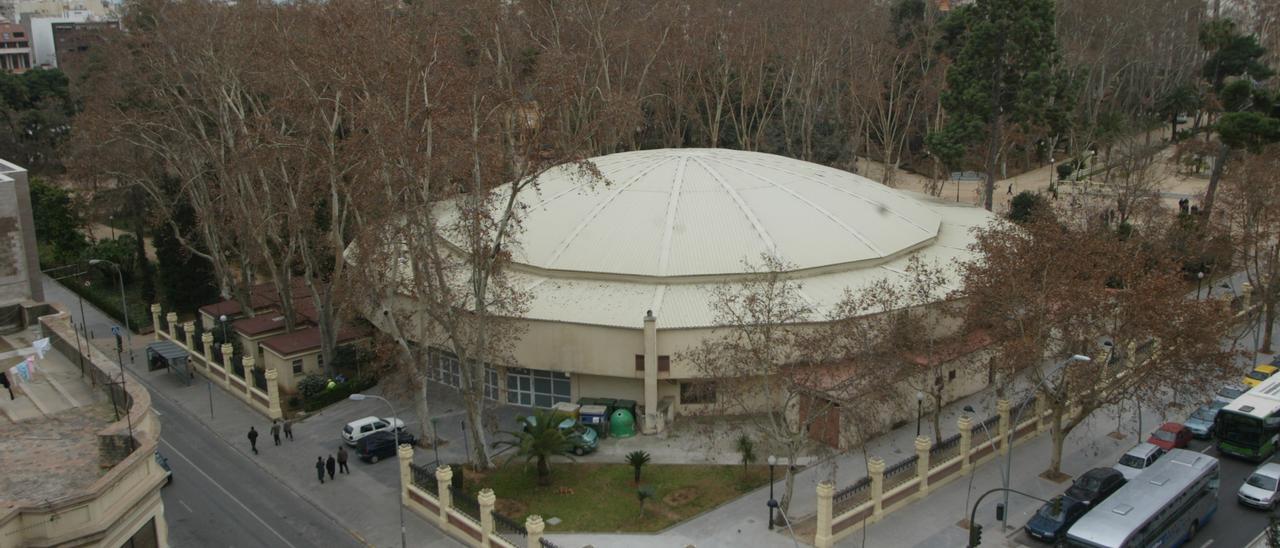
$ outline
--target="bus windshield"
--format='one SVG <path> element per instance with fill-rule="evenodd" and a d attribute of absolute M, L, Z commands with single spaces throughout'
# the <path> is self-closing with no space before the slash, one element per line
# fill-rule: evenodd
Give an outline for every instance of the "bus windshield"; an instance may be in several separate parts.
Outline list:
<path fill-rule="evenodd" d="M 1236 413 L 1223 411 L 1219 414 L 1217 420 L 1218 424 L 1217 433 L 1218 437 L 1226 441 L 1239 444 L 1252 445 L 1260 444 L 1263 431 L 1261 420 Z"/>

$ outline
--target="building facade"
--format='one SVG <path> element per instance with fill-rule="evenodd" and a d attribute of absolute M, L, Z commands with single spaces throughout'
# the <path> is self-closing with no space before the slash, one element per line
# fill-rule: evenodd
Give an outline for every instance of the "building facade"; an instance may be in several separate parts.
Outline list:
<path fill-rule="evenodd" d="M 0 71 L 12 73 L 22 73 L 31 67 L 31 38 L 25 27 L 12 23 L 0 21 Z"/>
<path fill-rule="evenodd" d="M 0 159 L 0 309 L 11 310 L 13 306 L 24 301 L 43 301 L 43 291 L 27 173 L 25 169 Z M 13 323 L 0 317 L 0 324 Z"/>

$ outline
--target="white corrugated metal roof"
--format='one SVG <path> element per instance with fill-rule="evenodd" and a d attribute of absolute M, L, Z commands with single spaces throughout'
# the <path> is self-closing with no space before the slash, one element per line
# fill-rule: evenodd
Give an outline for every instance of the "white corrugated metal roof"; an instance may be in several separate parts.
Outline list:
<path fill-rule="evenodd" d="M 776 155 L 720 149 L 665 149 L 621 153 L 591 159 L 605 180 L 586 179 L 574 168 L 552 169 L 538 179 L 538 192 L 526 194 L 523 230 L 515 254 L 517 261 L 542 269 L 641 276 L 703 276 L 743 272 L 743 259 L 756 261 L 766 252 L 802 269 L 884 258 L 937 237 L 941 216 L 913 197 L 851 173 Z"/>

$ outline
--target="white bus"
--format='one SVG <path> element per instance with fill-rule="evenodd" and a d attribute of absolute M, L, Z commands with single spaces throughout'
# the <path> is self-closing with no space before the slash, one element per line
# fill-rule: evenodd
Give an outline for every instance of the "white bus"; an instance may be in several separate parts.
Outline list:
<path fill-rule="evenodd" d="M 1237 398 L 1220 410 L 1215 420 L 1214 433 L 1218 449 L 1223 453 L 1257 461 L 1264 460 L 1276 452 L 1277 446 L 1277 436 L 1280 432 L 1280 373 L 1267 379 Z"/>
<path fill-rule="evenodd" d="M 1219 464 L 1217 459 L 1194 451 L 1174 449 L 1089 511 L 1070 528 L 1066 537 L 1066 545 L 1075 548 L 1177 547 L 1190 540 L 1211 518 L 1217 508 L 1219 481 Z"/>

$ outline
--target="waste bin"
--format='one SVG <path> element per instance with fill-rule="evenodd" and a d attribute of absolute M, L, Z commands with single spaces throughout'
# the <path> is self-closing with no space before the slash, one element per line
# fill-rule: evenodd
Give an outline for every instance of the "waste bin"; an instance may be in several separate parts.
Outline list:
<path fill-rule="evenodd" d="M 630 411 L 621 408 L 614 411 L 610 416 L 610 432 L 613 437 L 620 438 L 627 438 L 635 436 L 635 430 L 634 417 Z"/>
<path fill-rule="evenodd" d="M 617 400 L 613 398 L 598 398 L 596 402 L 599 405 L 604 405 L 607 409 L 607 413 L 611 416 L 615 408 L 616 402 Z"/>
<path fill-rule="evenodd" d="M 603 438 L 608 436 L 608 408 L 603 405 L 593 405 L 582 405 L 579 410 L 579 417 L 580 423 L 593 429 Z"/>
<path fill-rule="evenodd" d="M 576 423 L 579 417 L 579 412 L 580 404 L 578 404 L 567 402 L 558 402 L 552 406 L 553 413 L 571 418 L 573 418 Z"/>
<path fill-rule="evenodd" d="M 637 410 L 637 403 L 635 400 L 623 399 L 618 399 L 614 404 L 614 409 L 625 409 L 630 412 L 633 419 L 639 417 Z"/>
<path fill-rule="evenodd" d="M 600 405 L 601 403 L 599 398 L 589 397 L 582 397 L 576 402 L 581 406 Z"/>

